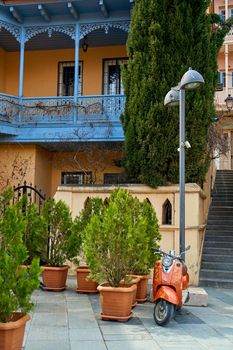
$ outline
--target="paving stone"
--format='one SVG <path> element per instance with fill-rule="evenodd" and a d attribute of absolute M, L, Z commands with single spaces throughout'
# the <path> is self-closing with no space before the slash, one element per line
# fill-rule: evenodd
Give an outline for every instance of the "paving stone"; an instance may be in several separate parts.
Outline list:
<path fill-rule="evenodd" d="M 66 313 L 66 311 L 67 311 L 65 302 L 45 302 L 39 302 L 36 304 L 35 311 L 37 313 Z"/>
<path fill-rule="evenodd" d="M 68 339 L 66 340 L 59 339 L 61 340 L 57 341 L 59 340 L 54 340 L 50 341 L 44 340 L 40 341 L 40 340 L 35 341 L 33 340 L 29 342 L 28 343 L 25 348 L 25 350 L 70 350 L 70 345 Z"/>
<path fill-rule="evenodd" d="M 67 326 L 68 323 L 67 318 L 67 313 L 54 313 L 56 314 L 50 313 L 38 313 L 34 315 L 32 322 L 33 327 L 42 326 L 52 326 L 50 325 L 57 326 Z"/>
<path fill-rule="evenodd" d="M 190 342 L 186 342 L 182 343 L 172 342 L 161 344 L 160 343 L 161 350 L 182 350 L 180 349 L 187 350 L 206 350 L 206 347 L 204 347 L 200 344 L 194 341 Z"/>
<path fill-rule="evenodd" d="M 107 348 L 104 342 L 102 341 L 72 341 L 70 342 L 71 346 L 71 350 L 107 350 Z M 126 348 L 124 349 L 126 350 Z"/>
<path fill-rule="evenodd" d="M 152 339 L 152 338 L 151 334 L 145 331 L 141 331 L 134 334 L 104 334 L 103 337 L 105 341 L 113 341 L 121 340 L 119 341 L 132 340 L 148 340 Z"/>
<path fill-rule="evenodd" d="M 126 323 L 125 324 L 119 323 L 112 323 L 112 321 L 109 325 L 109 321 L 108 324 L 106 326 L 102 326 L 100 327 L 102 332 L 104 336 L 107 335 L 112 335 L 119 334 L 117 335 L 125 334 L 129 334 L 136 335 L 137 333 L 144 332 L 146 331 L 144 327 L 143 326 L 135 325 L 130 325 Z"/>
<path fill-rule="evenodd" d="M 84 312 L 85 313 L 78 313 L 80 314 L 74 313 L 69 313 L 68 316 L 68 324 L 69 328 L 88 328 L 90 329 L 98 327 L 98 324 L 94 316 L 95 315 L 88 314 Z"/>
<path fill-rule="evenodd" d="M 161 347 L 152 340 L 144 340 L 140 341 L 134 340 L 136 341 L 108 341 L 106 342 L 107 348 L 109 350 L 117 350 L 121 349 L 128 350 L 161 350 Z"/>
<path fill-rule="evenodd" d="M 31 326 L 30 331 L 27 338 L 27 342 L 36 341 L 36 340 L 41 341 L 46 340 L 51 341 L 55 341 L 64 340 L 68 339 L 68 328 L 66 327 L 42 326 Z"/>
<path fill-rule="evenodd" d="M 87 341 L 99 341 L 103 339 L 100 331 L 99 328 L 92 328 L 91 331 L 87 328 L 88 329 L 70 329 L 69 331 L 69 335 L 70 341 L 74 342 L 75 340 L 82 341 L 80 340 Z"/>

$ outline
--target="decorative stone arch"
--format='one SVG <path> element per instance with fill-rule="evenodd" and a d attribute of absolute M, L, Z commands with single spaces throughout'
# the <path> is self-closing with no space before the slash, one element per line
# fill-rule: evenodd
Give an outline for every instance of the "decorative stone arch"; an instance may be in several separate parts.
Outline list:
<path fill-rule="evenodd" d="M 0 31 L 2 27 L 3 28 L 6 29 L 9 33 L 13 35 L 18 42 L 20 43 L 21 35 L 21 26 L 18 26 L 14 24 L 8 23 L 4 21 L 0 20 Z"/>
<path fill-rule="evenodd" d="M 99 23 L 81 24 L 80 27 L 80 40 L 92 32 L 99 29 L 104 29 L 106 35 L 107 34 L 111 28 L 114 28 L 119 29 L 128 33 L 129 31 L 130 25 L 130 21 L 120 21 L 116 22 L 105 22 Z"/>
<path fill-rule="evenodd" d="M 90 199 L 89 195 L 84 202 L 84 209 L 86 209 L 87 205 L 90 200 Z"/>
<path fill-rule="evenodd" d="M 148 200 L 150 199 L 146 197 L 145 201 L 150 205 L 152 205 L 150 200 Z"/>
<path fill-rule="evenodd" d="M 103 202 L 105 206 L 108 206 L 109 204 L 109 198 L 107 196 L 104 200 L 104 202 Z"/>
<path fill-rule="evenodd" d="M 162 224 L 169 225 L 173 224 L 172 223 L 172 205 L 170 201 L 168 200 L 170 199 L 166 199 L 166 200 L 163 205 L 162 208 Z"/>
<path fill-rule="evenodd" d="M 71 39 L 75 40 L 76 32 L 76 25 L 74 24 L 66 24 L 62 25 L 58 25 L 42 26 L 25 27 L 25 42 L 27 42 L 31 39 L 39 34 L 45 33 L 47 32 L 49 37 L 51 37 L 53 33 L 54 32 L 58 32 L 62 33 L 71 37 Z"/>

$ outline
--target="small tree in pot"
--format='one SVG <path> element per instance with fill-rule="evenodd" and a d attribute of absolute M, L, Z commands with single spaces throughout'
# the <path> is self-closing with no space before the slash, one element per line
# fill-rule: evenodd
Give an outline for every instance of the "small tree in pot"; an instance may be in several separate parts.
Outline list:
<path fill-rule="evenodd" d="M 102 213 L 104 204 L 101 198 L 96 197 L 94 198 L 89 198 L 86 202 L 85 207 L 75 219 L 73 225 L 72 235 L 71 235 L 69 244 L 70 248 L 74 252 L 73 255 L 77 257 L 71 260 L 78 266 L 76 271 L 77 275 L 77 292 L 82 293 L 94 293 L 98 292 L 97 289 L 98 283 L 90 278 L 90 271 L 89 267 L 85 265 L 80 267 L 80 259 L 85 261 L 85 257 L 83 255 L 83 245 L 84 231 L 92 216 L 96 214 L 100 215 Z"/>
<path fill-rule="evenodd" d="M 68 270 L 68 266 L 64 265 L 66 261 L 72 259 L 74 256 L 74 252 L 71 248 L 71 244 L 70 237 L 72 233 L 72 228 L 73 224 L 71 214 L 68 206 L 61 200 L 57 202 L 53 199 L 50 199 L 45 201 L 42 213 L 46 223 L 46 229 L 45 233 L 47 237 L 47 251 L 46 266 L 43 267 L 42 277 L 43 279 L 44 289 L 49 290 L 61 291 L 65 289 Z"/>
<path fill-rule="evenodd" d="M 131 264 L 134 260 L 135 238 L 142 232 L 146 233 L 151 225 L 150 220 L 147 216 L 147 211 L 142 209 L 143 205 L 138 199 L 133 197 L 125 190 L 120 188 L 113 191 L 110 197 L 108 205 L 103 208 L 103 212 L 99 215 L 93 215 L 85 230 L 84 243 L 84 252 L 88 263 L 91 269 L 91 276 L 99 282 L 107 282 L 107 284 L 98 287 L 101 294 L 102 311 L 101 315 L 102 319 L 113 319 L 128 320 L 131 316 L 132 296 L 136 288 L 135 284 L 128 288 L 120 287 L 121 280 L 126 279 L 128 271 L 132 270 Z M 106 299 L 109 295 L 113 297 L 113 305 Z M 123 301 L 122 295 L 126 296 L 128 293 L 128 299 Z M 113 295 L 116 292 L 121 293 L 121 297 Z M 116 305 L 116 300 L 119 300 L 119 305 Z M 122 309 L 125 305 L 125 310 Z M 156 226 L 154 229 L 156 233 Z"/>
<path fill-rule="evenodd" d="M 22 346 L 25 324 L 30 318 L 27 314 L 32 308 L 33 304 L 30 299 L 32 293 L 39 285 L 39 277 L 40 273 L 39 260 L 37 259 L 32 260 L 30 268 L 27 268 L 21 265 L 26 261 L 28 256 L 26 247 L 23 242 L 23 236 L 25 232 L 26 223 L 24 217 L 18 213 L 16 206 L 9 206 L 7 209 L 1 212 L 0 223 L 0 348 L 3 350 L 20 350 Z"/>

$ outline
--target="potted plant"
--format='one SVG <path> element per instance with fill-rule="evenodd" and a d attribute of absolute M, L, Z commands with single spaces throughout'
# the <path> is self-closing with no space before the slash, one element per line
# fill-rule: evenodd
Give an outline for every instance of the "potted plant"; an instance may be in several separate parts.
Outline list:
<path fill-rule="evenodd" d="M 136 277 L 137 276 L 141 278 L 137 286 L 137 290 L 136 297 L 137 302 L 142 303 L 146 301 L 147 297 L 148 281 L 150 277 L 150 270 L 154 265 L 155 260 L 157 258 L 151 249 L 152 247 L 159 248 L 158 242 L 161 238 L 158 222 L 155 211 L 154 210 L 150 203 L 149 204 L 146 200 L 142 203 L 138 202 L 135 206 L 138 215 L 146 217 L 145 229 L 141 230 L 135 230 L 133 237 L 133 243 L 134 249 L 130 256 L 130 263 L 132 276 Z"/>
<path fill-rule="evenodd" d="M 28 255 L 27 261 L 24 263 L 29 266 L 33 258 L 40 258 L 40 263 L 42 266 L 46 258 L 46 240 L 47 238 L 45 233 L 47 229 L 47 226 L 44 217 L 39 213 L 37 205 L 35 203 L 31 203 L 27 201 L 27 197 L 23 196 L 22 200 L 17 203 L 18 212 L 23 214 L 26 223 L 25 232 L 24 230 L 23 240 L 25 244 L 27 249 Z"/>
<path fill-rule="evenodd" d="M 108 206 L 105 206 L 101 214 L 92 216 L 90 223 L 86 226 L 84 238 L 84 252 L 88 263 L 91 269 L 91 276 L 100 283 L 105 283 L 97 287 L 101 295 L 100 299 L 102 310 L 101 319 L 117 319 L 123 321 L 128 320 L 132 315 L 131 311 L 133 294 L 137 288 L 135 284 L 129 287 L 121 286 L 122 280 L 128 280 L 127 274 L 132 268 L 131 263 L 133 259 L 135 247 L 135 235 L 139 237 L 139 232 L 148 230 L 148 224 L 147 211 L 142 209 L 144 204 L 141 204 L 138 199 L 132 196 L 124 189 L 119 188 L 114 190 L 109 198 Z"/>
<path fill-rule="evenodd" d="M 42 276 L 44 289 L 48 290 L 59 291 L 65 290 L 68 271 L 68 266 L 64 264 L 68 260 L 72 259 L 74 253 L 70 244 L 71 244 L 70 237 L 72 233 L 72 226 L 73 224 L 71 214 L 68 206 L 64 202 L 60 200 L 57 203 L 53 198 L 45 201 L 42 213 L 46 223 L 45 235 L 47 236 L 47 252 L 46 263 L 43 267 Z"/>
<path fill-rule="evenodd" d="M 89 266 L 85 265 L 80 265 L 80 259 L 85 262 L 85 258 L 83 254 L 83 244 L 84 232 L 85 228 L 90 221 L 91 217 L 95 214 L 100 214 L 103 209 L 103 202 L 100 198 L 96 197 L 97 198 L 89 198 L 86 202 L 85 207 L 75 219 L 73 226 L 72 234 L 70 238 L 70 246 L 74 251 L 73 255 L 76 256 L 72 261 L 78 266 L 76 270 L 77 282 L 77 287 L 76 291 L 80 293 L 96 293 L 98 292 L 97 288 L 98 284 L 97 282 L 90 278 L 90 270 Z"/>
<path fill-rule="evenodd" d="M 3 211 L 1 211 L 0 220 L 0 346 L 1 350 L 21 350 L 23 340 L 25 325 L 30 318 L 27 314 L 34 306 L 30 299 L 32 293 L 39 285 L 39 276 L 40 274 L 39 259 L 32 259 L 30 269 L 21 265 L 27 260 L 27 252 L 26 247 L 23 242 L 23 237 L 26 225 L 25 218 L 19 214 L 16 206 L 9 206 Z"/>

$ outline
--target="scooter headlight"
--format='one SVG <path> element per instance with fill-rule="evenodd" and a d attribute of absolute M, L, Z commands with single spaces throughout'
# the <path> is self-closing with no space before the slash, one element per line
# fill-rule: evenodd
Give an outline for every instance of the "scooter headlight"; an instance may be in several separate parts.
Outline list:
<path fill-rule="evenodd" d="M 172 264 L 172 258 L 168 257 L 170 256 L 167 256 L 163 257 L 162 261 L 162 265 L 167 268 L 171 266 Z"/>

